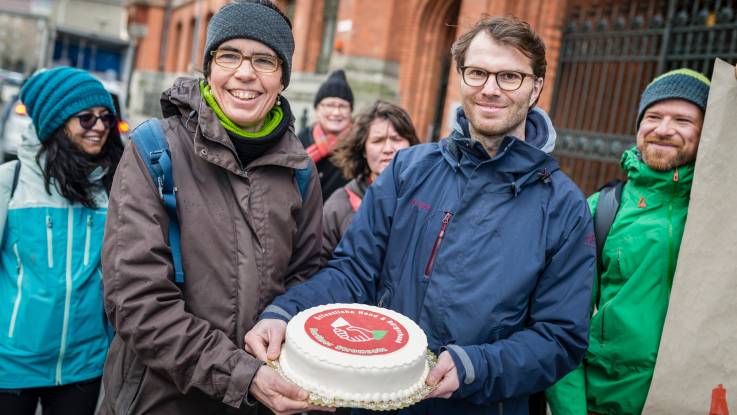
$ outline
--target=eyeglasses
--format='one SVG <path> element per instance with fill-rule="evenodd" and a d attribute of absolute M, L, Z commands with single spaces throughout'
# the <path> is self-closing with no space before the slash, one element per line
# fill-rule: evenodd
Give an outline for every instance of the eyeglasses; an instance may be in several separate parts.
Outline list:
<path fill-rule="evenodd" d="M 525 78 L 528 77 L 535 79 L 538 78 L 533 74 L 514 71 L 508 71 L 490 72 L 480 68 L 467 66 L 461 67 L 461 72 L 464 83 L 472 87 L 479 87 L 485 85 L 490 75 L 494 75 L 499 88 L 505 91 L 514 91 L 520 88 Z"/>
<path fill-rule="evenodd" d="M 281 63 L 281 59 L 272 55 L 259 53 L 255 53 L 250 56 L 246 56 L 237 51 L 227 50 L 217 50 L 209 52 L 213 58 L 214 62 L 219 66 L 226 69 L 238 69 L 244 60 L 250 61 L 252 67 L 256 72 L 265 73 L 272 73 L 277 71 Z"/>
<path fill-rule="evenodd" d="M 106 113 L 98 116 L 92 113 L 83 113 L 72 116 L 79 120 L 79 124 L 83 129 L 88 130 L 92 129 L 96 124 L 98 119 L 100 120 L 105 128 L 108 129 L 117 123 L 117 119 L 115 115 L 111 113 Z"/>
<path fill-rule="evenodd" d="M 349 104 L 339 103 L 320 103 L 319 106 L 324 108 L 329 111 L 332 111 L 337 110 L 341 112 L 347 111 L 351 108 Z"/>

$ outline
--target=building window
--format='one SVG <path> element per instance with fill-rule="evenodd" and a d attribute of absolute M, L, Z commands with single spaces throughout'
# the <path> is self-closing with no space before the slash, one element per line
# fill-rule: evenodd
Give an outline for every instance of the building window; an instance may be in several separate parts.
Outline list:
<path fill-rule="evenodd" d="M 317 64 L 317 73 L 327 73 L 329 69 L 329 66 L 332 53 L 336 26 L 338 6 L 338 0 L 325 0 L 324 4 L 323 19 L 323 30 L 321 48 Z"/>

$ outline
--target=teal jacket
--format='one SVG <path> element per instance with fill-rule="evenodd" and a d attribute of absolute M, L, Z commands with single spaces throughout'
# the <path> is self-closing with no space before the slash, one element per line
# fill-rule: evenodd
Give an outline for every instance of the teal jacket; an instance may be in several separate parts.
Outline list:
<path fill-rule="evenodd" d="M 14 389 L 68 384 L 101 376 L 109 340 L 108 325 L 103 310 L 100 254 L 107 208 L 107 195 L 100 181 L 105 174 L 102 168 L 94 171 L 91 178 L 101 186 L 94 196 L 99 209 L 90 209 L 77 204 L 71 204 L 51 186 L 51 196 L 46 192 L 41 169 L 36 161 L 36 155 L 41 146 L 30 127 L 18 152 L 21 167 L 15 195 L 8 201 L 15 163 L 0 165 L 0 219 L 6 218 L 0 251 L 0 389 Z"/>
<path fill-rule="evenodd" d="M 595 283 L 593 300 L 600 293 L 600 301 L 591 321 L 588 350 L 581 366 L 546 392 L 553 415 L 585 415 L 586 411 L 611 415 L 641 414 L 650 386 L 668 305 L 680 245 L 686 220 L 694 169 L 693 164 L 662 172 L 652 170 L 642 161 L 636 147 L 624 152 L 621 163 L 629 178 L 622 191 L 621 204 L 603 248 L 603 272 Z M 599 193 L 588 198 L 592 212 L 596 211 Z"/>

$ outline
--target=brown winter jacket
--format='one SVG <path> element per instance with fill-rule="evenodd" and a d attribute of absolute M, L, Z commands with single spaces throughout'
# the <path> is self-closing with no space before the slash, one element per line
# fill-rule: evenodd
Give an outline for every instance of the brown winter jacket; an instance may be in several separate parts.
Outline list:
<path fill-rule="evenodd" d="M 359 177 L 351 180 L 344 186 L 339 188 L 326 200 L 323 212 L 323 235 L 321 255 L 322 259 L 322 266 L 324 266 L 331 257 L 334 250 L 353 219 L 355 213 L 349 199 L 346 189 L 349 189 L 362 200 L 369 185 L 367 180 L 362 176 Z"/>
<path fill-rule="evenodd" d="M 105 394 L 101 414 L 213 414 L 220 413 L 255 414 L 259 409 L 242 403 L 252 379 L 262 362 L 244 352 L 244 334 L 253 326 L 260 312 L 290 284 L 312 275 L 319 267 L 321 240 L 321 193 L 314 165 L 310 187 L 303 201 L 294 178 L 294 169 L 306 167 L 311 161 L 291 128 L 277 144 L 242 170 L 232 144 L 212 110 L 201 99 L 197 80 L 181 78 L 162 95 L 163 127 L 170 146 L 176 192 L 185 280 L 182 290 L 175 284 L 168 240 L 168 218 L 148 171 L 131 144 L 126 149 L 115 176 L 110 199 L 103 251 L 105 309 L 116 331 L 104 369 Z"/>

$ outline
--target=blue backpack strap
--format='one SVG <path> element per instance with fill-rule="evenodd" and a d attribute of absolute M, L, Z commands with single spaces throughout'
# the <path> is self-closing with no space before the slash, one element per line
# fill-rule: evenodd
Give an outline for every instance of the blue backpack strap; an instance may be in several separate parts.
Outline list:
<path fill-rule="evenodd" d="M 306 198 L 309 192 L 309 188 L 312 171 L 309 163 L 308 166 L 304 168 L 294 170 L 294 175 L 300 194 L 302 201 Z"/>
<path fill-rule="evenodd" d="M 150 119 L 138 126 L 132 133 L 132 140 L 139 155 L 146 165 L 153 180 L 157 186 L 162 203 L 169 217 L 169 240 L 175 274 L 175 282 L 180 285 L 184 283 L 184 273 L 182 261 L 180 229 L 176 207 L 176 189 L 173 176 L 170 150 L 161 123 L 155 119 Z"/>

